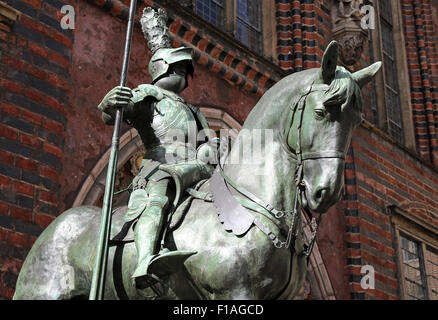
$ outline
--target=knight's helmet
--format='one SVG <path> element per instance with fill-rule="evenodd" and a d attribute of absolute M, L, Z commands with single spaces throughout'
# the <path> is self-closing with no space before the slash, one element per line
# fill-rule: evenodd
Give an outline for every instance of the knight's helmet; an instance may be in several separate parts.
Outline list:
<path fill-rule="evenodd" d="M 152 53 L 152 57 L 149 63 L 149 72 L 152 78 L 152 83 L 154 83 L 167 74 L 172 64 L 182 61 L 188 61 L 188 68 L 187 73 L 193 77 L 194 68 L 192 58 L 193 49 L 186 47 L 172 48 L 167 25 L 167 14 L 160 8 L 156 11 L 150 7 L 146 7 L 143 12 L 140 22 L 142 26 L 142 30 L 148 46 Z M 186 80 L 186 87 L 188 82 Z"/>

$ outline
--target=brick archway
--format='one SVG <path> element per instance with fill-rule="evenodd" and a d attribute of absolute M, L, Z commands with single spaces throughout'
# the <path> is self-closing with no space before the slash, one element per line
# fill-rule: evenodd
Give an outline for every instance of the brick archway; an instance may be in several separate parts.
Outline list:
<path fill-rule="evenodd" d="M 297 299 L 306 299 L 309 295 L 311 290 L 313 299 L 330 300 L 335 299 L 334 291 L 326 268 L 322 259 L 317 243 L 316 242 L 309 260 L 309 267 L 306 285 Z M 96 205 L 103 194 L 110 149 L 108 149 L 96 164 L 86 179 L 76 197 L 74 202 L 73 207 L 84 205 Z M 226 112 L 217 108 L 205 107 L 200 107 L 201 111 L 207 119 L 211 127 L 216 130 L 221 129 L 235 129 L 230 134 L 232 139 L 236 137 L 242 126 Z M 131 129 L 121 136 L 117 168 L 119 170 L 135 155 L 138 150 L 142 148 L 142 142 L 135 129 Z M 311 232 L 308 226 L 304 226 L 304 234 L 308 240 L 311 236 Z"/>

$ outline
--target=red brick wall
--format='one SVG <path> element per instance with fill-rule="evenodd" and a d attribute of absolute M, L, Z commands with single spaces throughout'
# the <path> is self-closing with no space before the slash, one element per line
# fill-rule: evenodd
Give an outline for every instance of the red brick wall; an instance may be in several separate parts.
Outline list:
<path fill-rule="evenodd" d="M 3 26 L 0 32 L 0 49 L 1 90 L 0 101 L 1 106 L 0 171 L 1 186 L 0 195 L 0 297 L 10 298 L 13 292 L 16 277 L 27 251 L 41 232 L 54 218 L 58 213 L 60 178 L 64 156 L 65 127 L 67 122 L 66 111 L 69 107 L 71 54 L 73 35 L 71 31 L 62 30 L 59 23 L 61 5 L 69 1 L 62 2 L 55 0 L 32 0 L 26 1 L 6 0 L 6 3 L 20 11 L 22 16 L 11 27 Z"/>
<path fill-rule="evenodd" d="M 403 0 L 402 5 L 407 56 L 409 68 L 415 133 L 417 144 L 417 148 L 422 158 L 435 164 L 438 165 L 438 85 L 438 56 L 437 33 L 438 29 L 436 28 L 437 18 L 436 12 L 437 6 L 436 1 L 427 0 L 423 1 Z"/>
<path fill-rule="evenodd" d="M 416 157 L 409 154 L 403 149 L 395 145 L 389 137 L 368 125 L 364 125 L 357 130 L 352 142 L 352 147 L 348 160 L 346 176 L 347 182 L 345 201 L 348 209 L 346 213 L 347 226 L 348 266 L 352 298 L 369 299 L 395 299 L 399 297 L 397 275 L 397 270 L 392 226 L 388 206 L 393 205 L 401 206 L 404 202 L 419 201 L 435 209 L 438 205 L 438 173 L 437 169 L 424 164 Z M 376 289 L 364 291 L 360 286 L 360 268 L 367 264 L 372 265 L 376 272 Z M 438 225 L 438 219 L 429 218 L 425 221 L 432 225 Z"/>
<path fill-rule="evenodd" d="M 435 30 L 438 30 L 438 0 L 432 0 L 432 21 L 434 22 Z"/>
<path fill-rule="evenodd" d="M 286 0 L 278 0 L 276 3 L 276 11 L 278 56 L 279 66 L 288 72 L 297 72 L 305 69 L 318 67 L 324 50 L 326 46 L 330 41 L 331 30 L 329 2 L 324 0 L 314 1 Z"/>

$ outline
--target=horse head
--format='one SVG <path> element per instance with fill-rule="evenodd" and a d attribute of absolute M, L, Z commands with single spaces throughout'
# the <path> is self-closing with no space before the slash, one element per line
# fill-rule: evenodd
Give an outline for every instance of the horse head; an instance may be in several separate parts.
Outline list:
<path fill-rule="evenodd" d="M 339 200 L 342 195 L 344 184 L 344 171 L 345 157 L 349 147 L 354 129 L 362 122 L 362 103 L 361 88 L 373 78 L 381 66 L 380 61 L 358 72 L 351 73 L 343 67 L 337 66 L 338 54 L 338 44 L 334 40 L 326 50 L 323 57 L 321 67 L 315 74 L 314 80 L 309 89 L 301 98 L 294 110 L 294 116 L 287 139 L 288 148 L 297 156 L 301 169 L 299 178 L 302 186 L 301 203 L 303 207 L 319 213 L 324 213 Z"/>

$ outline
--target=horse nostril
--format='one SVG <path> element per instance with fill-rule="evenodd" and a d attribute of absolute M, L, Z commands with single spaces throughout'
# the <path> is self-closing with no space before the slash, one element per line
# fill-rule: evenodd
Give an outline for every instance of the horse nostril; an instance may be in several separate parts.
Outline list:
<path fill-rule="evenodd" d="M 315 200 L 319 202 L 321 202 L 322 201 L 324 196 L 327 191 L 326 189 L 322 188 L 320 189 L 318 189 L 315 194 Z"/>

